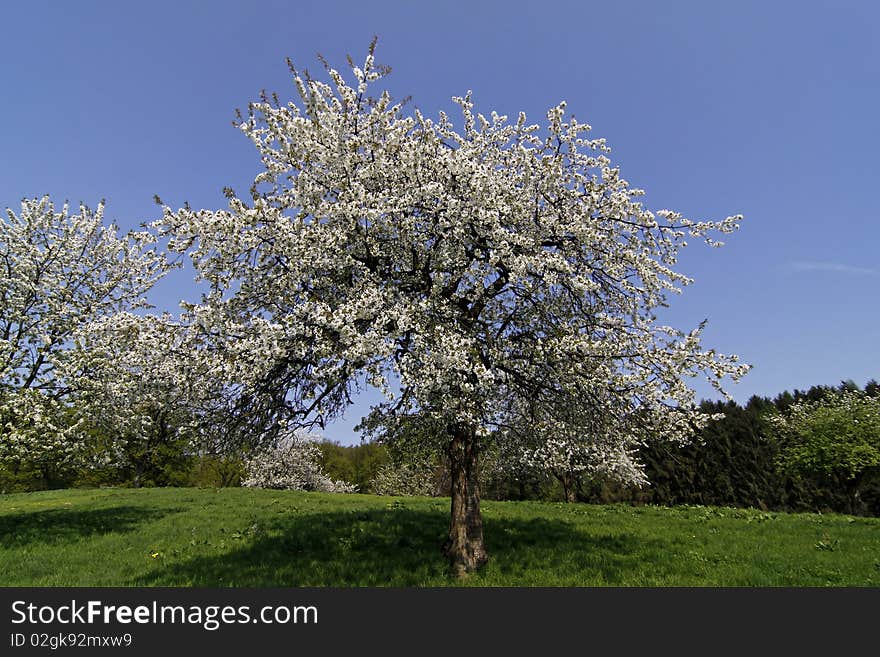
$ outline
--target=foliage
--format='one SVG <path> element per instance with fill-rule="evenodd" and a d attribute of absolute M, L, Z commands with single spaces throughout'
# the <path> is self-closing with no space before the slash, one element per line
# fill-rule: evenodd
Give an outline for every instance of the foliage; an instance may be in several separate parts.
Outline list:
<path fill-rule="evenodd" d="M 837 386 L 814 386 L 805 390 L 784 391 L 772 399 L 753 397 L 743 406 L 734 403 L 703 402 L 705 413 L 723 413 L 723 417 L 712 420 L 698 434 L 693 444 L 682 446 L 655 444 L 644 447 L 641 451 L 650 485 L 639 490 L 611 486 L 606 482 L 597 482 L 583 495 L 583 499 L 594 501 L 615 501 L 626 500 L 668 505 L 689 504 L 718 504 L 779 510 L 855 512 L 880 515 L 880 475 L 869 470 L 861 479 L 847 481 L 841 472 L 793 471 L 779 467 L 785 445 L 779 432 L 771 426 L 769 417 L 786 415 L 797 404 L 813 405 L 859 391 L 858 386 L 849 380 Z M 869 381 L 864 387 L 864 396 L 876 398 L 880 391 L 875 382 Z M 860 502 L 854 507 L 853 496 L 857 491 Z"/>
<path fill-rule="evenodd" d="M 190 467 L 187 473 L 188 477 L 188 485 L 199 487 L 219 488 L 228 487 L 239 487 L 245 475 L 244 459 L 236 455 L 217 455 L 203 454 L 191 458 Z"/>
<path fill-rule="evenodd" d="M 327 475 L 333 479 L 349 482 L 356 486 L 359 491 L 366 492 L 374 492 L 371 487 L 371 483 L 378 472 L 389 460 L 388 451 L 384 445 L 374 442 L 363 442 L 357 445 L 345 446 L 335 442 L 324 440 L 318 444 L 321 451 L 321 464 Z"/>
<path fill-rule="evenodd" d="M 442 494 L 449 494 L 448 465 L 444 451 L 445 441 L 445 429 L 435 420 L 422 414 L 414 414 L 388 422 L 376 415 L 366 418 L 357 428 L 383 446 L 389 458 L 370 482 L 370 492 L 382 495 L 413 495 L 434 496 Z"/>
<path fill-rule="evenodd" d="M 545 500 L 558 499 L 551 487 L 547 472 L 538 469 L 522 458 L 522 445 L 508 436 L 500 436 L 483 452 L 480 471 L 480 485 L 486 499 L 499 500 Z"/>
<path fill-rule="evenodd" d="M 851 494 L 854 508 L 860 504 L 858 486 L 865 477 L 880 470 L 880 397 L 872 397 L 858 390 L 844 390 L 817 401 L 795 403 L 783 414 L 775 415 L 770 418 L 773 427 L 780 437 L 782 448 L 778 461 L 782 471 L 792 475 L 831 479 L 838 478 L 845 482 Z"/>
<path fill-rule="evenodd" d="M 642 452 L 650 485 L 638 494 L 643 500 L 663 504 L 717 504 L 747 506 L 758 508 L 779 508 L 785 504 L 784 480 L 776 471 L 774 460 L 778 450 L 776 443 L 766 432 L 763 416 L 770 403 L 754 399 L 744 408 L 732 402 L 703 402 L 704 412 L 724 415 L 711 421 L 700 432 L 693 444 L 678 448 L 660 445 L 649 446 Z"/>
<path fill-rule="evenodd" d="M 784 470 L 794 473 L 829 475 L 839 474 L 848 479 L 857 479 L 867 468 L 880 467 L 880 397 L 871 397 L 855 392 L 845 392 L 818 402 L 803 402 L 791 406 L 786 414 L 772 417 L 773 424 L 783 437 L 784 442 L 780 462 Z"/>

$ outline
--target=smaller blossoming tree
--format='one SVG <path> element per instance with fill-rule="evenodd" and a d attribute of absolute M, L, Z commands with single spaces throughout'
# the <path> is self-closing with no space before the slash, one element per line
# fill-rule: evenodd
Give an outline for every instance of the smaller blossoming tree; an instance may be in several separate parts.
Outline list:
<path fill-rule="evenodd" d="M 562 486 L 565 501 L 575 502 L 578 483 L 585 477 L 612 480 L 622 485 L 639 486 L 648 484 L 643 467 L 636 454 L 638 447 L 652 441 L 663 440 L 663 436 L 651 435 L 652 423 L 644 418 L 642 411 L 615 412 L 614 399 L 602 400 L 600 390 L 595 390 L 589 395 L 575 400 L 559 394 L 550 407 L 535 407 L 527 400 L 522 400 L 517 404 L 511 404 L 501 440 L 513 461 L 513 469 L 522 468 L 546 474 L 558 480 Z M 673 440 L 681 442 L 687 435 L 679 432 L 671 435 Z"/>
<path fill-rule="evenodd" d="M 246 473 L 242 482 L 243 486 L 262 488 L 299 490 L 338 493 L 351 493 L 356 491 L 357 487 L 346 482 L 332 479 L 324 472 L 320 462 L 321 452 L 314 436 L 302 431 L 294 431 L 274 446 L 258 451 L 247 460 L 245 465 Z"/>
<path fill-rule="evenodd" d="M 74 213 L 67 204 L 57 209 L 48 197 L 23 200 L 18 214 L 9 208 L 0 222 L 0 459 L 34 464 L 67 459 L 79 449 L 81 435 L 68 410 L 74 386 L 63 374 L 74 334 L 93 322 L 114 313 L 146 307 L 146 293 L 171 267 L 156 245 L 155 235 L 143 230 L 120 235 L 117 226 L 105 223 L 103 201 L 94 211 L 83 205 Z"/>

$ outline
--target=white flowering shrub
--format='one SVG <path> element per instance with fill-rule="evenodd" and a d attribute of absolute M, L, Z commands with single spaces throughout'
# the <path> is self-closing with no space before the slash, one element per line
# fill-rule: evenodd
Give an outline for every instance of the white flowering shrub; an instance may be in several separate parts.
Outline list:
<path fill-rule="evenodd" d="M 171 250 L 188 253 L 200 277 L 212 289 L 192 311 L 223 358 L 218 375 L 262 396 L 256 411 L 307 426 L 339 415 L 357 388 L 368 382 L 384 391 L 389 400 L 374 411 L 386 417 L 421 415 L 443 428 L 453 507 L 447 551 L 457 571 L 474 570 L 486 560 L 479 509 L 479 456 L 495 434 L 507 426 L 511 404 L 538 422 L 552 416 L 560 398 L 586 400 L 602 389 L 600 404 L 621 429 L 608 424 L 595 448 L 611 450 L 604 460 L 624 459 L 635 420 L 656 434 L 684 440 L 702 420 L 687 378 L 702 375 L 722 392 L 721 380 L 743 376 L 749 367 L 701 345 L 702 325 L 687 333 L 658 323 L 654 312 L 692 280 L 674 269 L 678 252 L 692 236 L 720 246 L 712 234 L 736 231 L 740 215 L 717 221 L 692 221 L 671 210 L 650 211 L 612 163 L 604 140 L 588 137 L 590 127 L 567 114 L 564 102 L 549 109 L 543 126 L 530 122 L 522 112 L 511 122 L 505 115 L 476 113 L 471 94 L 453 99 L 462 112 L 460 127 L 443 111 L 433 118 L 394 101 L 383 85 L 387 70 L 375 64 L 372 47 L 361 67 L 352 64 L 350 80 L 328 65 L 326 82 L 292 70 L 297 96 L 289 103 L 266 99 L 251 104 L 238 126 L 257 148 L 264 166 L 248 196 L 229 190 L 227 210 L 165 209 L 160 226 L 171 238 Z M 566 426 L 565 435 L 590 434 L 590 426 Z M 579 422 L 582 416 L 572 414 L 556 421 Z"/>
<path fill-rule="evenodd" d="M 259 451 L 246 461 L 245 467 L 246 473 L 241 485 L 251 487 L 277 489 L 287 489 L 337 493 L 351 493 L 356 492 L 357 487 L 346 482 L 333 480 L 324 473 L 320 463 L 321 453 L 315 440 L 303 432 L 296 432 L 276 446 Z"/>

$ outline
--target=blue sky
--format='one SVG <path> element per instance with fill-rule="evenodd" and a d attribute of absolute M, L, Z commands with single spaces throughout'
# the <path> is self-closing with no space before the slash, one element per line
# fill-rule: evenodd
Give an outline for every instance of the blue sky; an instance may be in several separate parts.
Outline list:
<path fill-rule="evenodd" d="M 223 207 L 223 186 L 245 191 L 260 167 L 257 152 L 231 124 L 235 108 L 243 108 L 265 88 L 287 98 L 293 93 L 284 59 L 289 55 L 299 67 L 320 70 L 316 52 L 341 69 L 348 53 L 361 60 L 372 35 L 379 35 L 378 60 L 394 69 L 388 87 L 430 115 L 450 106 L 449 98 L 472 89 L 478 110 L 515 114 L 521 109 L 537 120 L 560 100 L 610 144 L 625 179 L 646 190 L 648 207 L 676 209 L 697 220 L 744 214 L 743 226 L 720 251 L 696 244 L 684 251 L 679 268 L 697 281 L 673 302 L 664 320 L 685 330 L 708 318 L 705 343 L 754 365 L 753 371 L 730 391 L 737 400 L 851 378 L 861 385 L 880 376 L 880 215 L 875 198 L 880 185 L 880 4 L 869 2 L 443 2 L 164 2 L 59 2 L 4 2 L 0 43 L 0 207 L 15 207 L 21 198 L 50 194 L 54 200 L 93 205 L 106 197 L 108 216 L 127 228 L 157 217 L 154 194 L 172 206 Z M 152 301 L 161 309 L 175 310 L 178 300 L 194 294 L 187 278 L 175 277 L 157 287 Z M 325 434 L 346 444 L 358 441 L 351 430 L 370 399 L 363 399 Z M 714 398 L 711 388 L 696 386 L 703 397 Z"/>

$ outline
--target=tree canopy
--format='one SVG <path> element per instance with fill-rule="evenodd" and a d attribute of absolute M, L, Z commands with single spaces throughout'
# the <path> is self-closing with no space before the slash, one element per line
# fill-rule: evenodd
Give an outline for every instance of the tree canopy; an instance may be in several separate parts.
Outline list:
<path fill-rule="evenodd" d="M 452 521 L 447 549 L 456 570 L 474 570 L 486 560 L 479 509 L 478 456 L 497 432 L 549 418 L 591 441 L 601 456 L 653 435 L 684 440 L 704 419 L 684 378 L 703 375 L 718 388 L 725 375 L 737 380 L 749 367 L 700 345 L 702 325 L 687 333 L 657 323 L 655 311 L 692 279 L 674 270 L 677 252 L 691 236 L 717 245 L 709 233 L 735 231 L 741 217 L 695 222 L 667 209 L 651 213 L 612 163 L 604 140 L 588 138 L 589 126 L 566 115 L 564 102 L 548 110 L 544 126 L 530 123 L 522 112 L 512 123 L 504 115 L 475 113 L 471 93 L 453 99 L 462 113 L 460 128 L 442 111 L 434 120 L 393 100 L 387 89 L 370 96 L 389 71 L 376 65 L 372 46 L 362 66 L 351 64 L 352 82 L 327 65 L 325 82 L 291 68 L 298 98 L 283 105 L 276 97 L 253 103 L 237 125 L 258 148 L 264 167 L 246 198 L 229 189 L 227 210 L 164 209 L 163 228 L 172 235 L 171 250 L 188 251 L 199 274 L 212 288 L 191 312 L 218 354 L 217 376 L 245 383 L 243 400 L 255 416 L 308 426 L 335 416 L 350 402 L 352 393 L 367 383 L 384 390 L 389 400 L 372 411 L 387 424 L 418 414 L 438 426 L 437 437 L 449 457 L 452 480 Z"/>

